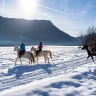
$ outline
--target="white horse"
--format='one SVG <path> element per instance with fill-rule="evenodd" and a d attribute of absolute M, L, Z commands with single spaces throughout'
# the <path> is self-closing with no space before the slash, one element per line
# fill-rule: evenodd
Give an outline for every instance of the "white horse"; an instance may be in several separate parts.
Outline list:
<path fill-rule="evenodd" d="M 44 50 L 38 53 L 37 57 L 36 54 L 36 50 L 37 52 L 36 48 L 32 47 L 30 51 L 33 51 L 34 53 L 35 58 L 37 58 L 37 64 L 38 62 L 38 57 L 44 57 L 45 61 L 45 64 L 47 60 L 48 62 L 49 64 L 49 55 L 52 60 L 52 55 L 51 51 L 47 50 Z"/>
<path fill-rule="evenodd" d="M 19 57 L 19 52 L 20 50 L 18 46 L 16 44 L 14 50 L 15 51 L 17 51 L 17 57 L 15 61 L 15 66 L 18 58 L 19 59 L 22 65 L 21 59 L 22 58 L 26 58 L 29 59 L 29 65 L 31 61 L 31 65 L 33 61 L 34 64 L 35 60 L 33 53 L 29 51 L 25 51 L 24 55 L 20 56 L 22 57 L 20 58 Z"/>

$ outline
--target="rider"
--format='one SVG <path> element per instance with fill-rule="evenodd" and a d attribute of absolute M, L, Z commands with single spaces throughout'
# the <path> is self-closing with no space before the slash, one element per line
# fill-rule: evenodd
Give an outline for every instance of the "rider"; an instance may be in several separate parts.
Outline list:
<path fill-rule="evenodd" d="M 19 57 L 20 59 L 23 54 L 24 56 L 25 51 L 25 44 L 22 42 L 20 46 Z"/>
<path fill-rule="evenodd" d="M 43 46 L 42 42 L 40 42 L 38 48 L 36 49 L 40 49 L 36 51 L 36 57 L 38 55 L 40 51 L 42 51 Z"/>

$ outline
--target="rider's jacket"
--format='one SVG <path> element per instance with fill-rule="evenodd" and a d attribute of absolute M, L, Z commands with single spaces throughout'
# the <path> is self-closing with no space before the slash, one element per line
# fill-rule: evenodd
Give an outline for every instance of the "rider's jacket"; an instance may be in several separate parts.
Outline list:
<path fill-rule="evenodd" d="M 43 45 L 41 44 L 39 44 L 38 48 L 41 49 L 43 48 Z"/>
<path fill-rule="evenodd" d="M 20 46 L 20 50 L 25 50 L 25 46 L 23 42 Z"/>

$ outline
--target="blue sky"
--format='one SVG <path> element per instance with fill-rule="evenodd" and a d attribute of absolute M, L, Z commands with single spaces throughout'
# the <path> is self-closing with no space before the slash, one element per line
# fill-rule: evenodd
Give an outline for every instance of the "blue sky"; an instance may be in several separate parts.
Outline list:
<path fill-rule="evenodd" d="M 81 34 L 82 33 L 86 32 L 87 28 L 90 26 L 95 26 L 96 24 L 96 0 L 0 0 L 0 15 L 6 17 L 12 18 L 16 18 L 33 19 L 31 20 L 36 19 L 38 20 L 43 19 L 52 21 L 53 24 L 63 31 L 71 35 L 72 36 L 77 36 Z"/>

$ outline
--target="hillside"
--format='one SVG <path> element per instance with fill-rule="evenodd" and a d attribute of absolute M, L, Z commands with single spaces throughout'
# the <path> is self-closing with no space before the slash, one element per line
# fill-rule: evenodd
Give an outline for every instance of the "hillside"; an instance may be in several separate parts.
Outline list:
<path fill-rule="evenodd" d="M 9 45 L 20 44 L 22 41 L 26 43 L 27 44 L 39 44 L 37 43 L 41 41 L 45 44 L 63 45 L 78 45 L 79 43 L 79 42 L 76 38 L 72 37 L 66 33 L 62 31 L 55 26 L 54 25 L 51 21 L 47 20 L 28 20 L 22 19 L 6 18 L 0 17 L 0 45 Z"/>

